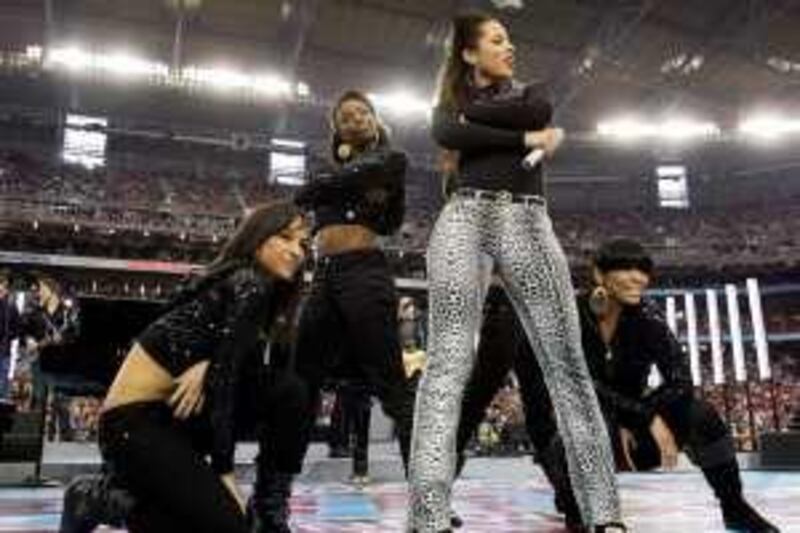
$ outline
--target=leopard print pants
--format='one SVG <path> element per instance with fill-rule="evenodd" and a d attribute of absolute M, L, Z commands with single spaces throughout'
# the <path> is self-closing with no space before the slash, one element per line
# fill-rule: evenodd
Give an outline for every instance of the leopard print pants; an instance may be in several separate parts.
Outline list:
<path fill-rule="evenodd" d="M 486 271 L 486 256 L 491 259 L 520 318 L 535 353 L 555 408 L 558 427 L 565 446 L 572 485 L 585 523 L 594 525 L 620 521 L 620 510 L 609 439 L 581 347 L 579 322 L 567 260 L 553 231 L 545 205 L 513 203 L 509 201 L 455 197 L 446 205 L 433 230 L 428 251 L 429 299 L 429 361 L 417 395 L 410 465 L 410 529 L 423 533 L 449 530 L 450 497 L 456 462 L 456 437 L 464 388 L 471 374 L 475 356 L 475 340 L 481 318 L 485 287 L 482 278 Z"/>

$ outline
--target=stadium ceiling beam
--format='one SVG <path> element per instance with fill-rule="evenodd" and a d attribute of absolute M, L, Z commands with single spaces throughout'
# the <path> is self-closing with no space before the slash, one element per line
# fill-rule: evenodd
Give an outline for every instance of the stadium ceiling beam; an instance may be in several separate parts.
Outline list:
<path fill-rule="evenodd" d="M 704 58 L 719 46 L 721 32 L 731 30 L 732 26 L 737 30 L 741 29 L 740 22 L 743 17 L 743 11 L 750 10 L 749 1 L 730 0 L 716 11 L 711 19 L 716 21 L 715 30 L 699 35 L 688 36 L 690 40 L 697 42 L 695 46 L 689 48 L 683 53 L 684 57 L 683 64 L 677 67 L 681 68 L 695 57 L 699 56 Z M 671 79 L 667 74 L 663 74 L 655 83 L 653 90 L 645 94 L 640 102 L 640 106 L 647 107 L 662 99 L 664 109 L 674 109 L 685 99 L 688 93 L 688 86 L 691 81 L 691 75 L 676 79 Z M 687 36 L 686 30 L 677 30 L 678 35 Z M 655 18 L 652 23 L 653 26 L 660 26 L 659 19 Z M 730 101 L 729 104 L 733 106 L 736 102 Z"/>
<path fill-rule="evenodd" d="M 53 0 L 43 0 L 43 19 L 44 29 L 43 33 L 44 39 L 43 45 L 45 49 L 51 46 L 54 36 L 55 29 L 54 10 Z"/>
<path fill-rule="evenodd" d="M 400 4 L 396 2 L 377 0 L 336 0 L 336 3 L 343 6 L 351 6 L 361 9 L 366 9 L 410 19 L 414 19 L 423 22 L 435 22 L 445 20 L 459 7 L 453 7 L 453 4 L 461 4 L 461 0 L 456 0 L 451 3 L 449 8 L 447 2 L 424 2 L 425 8 L 411 8 L 407 3 Z"/>
<path fill-rule="evenodd" d="M 286 59 L 283 66 L 284 71 L 290 78 L 294 79 L 299 62 L 308 41 L 308 33 L 316 18 L 318 10 L 319 0 L 294 0 L 294 2 L 283 4 L 287 6 L 292 6 L 285 14 L 285 25 L 279 32 L 278 43 L 285 43 L 284 51 Z"/>
<path fill-rule="evenodd" d="M 716 25 L 717 31 L 708 33 L 703 29 L 696 29 L 686 24 L 656 16 L 651 17 L 648 21 L 648 25 L 670 31 L 701 43 L 697 49 L 709 51 L 720 51 L 771 73 L 776 74 L 765 62 L 763 46 L 759 46 L 756 41 L 763 36 L 769 23 L 791 11 L 794 0 L 781 0 L 770 2 L 759 0 L 732 0 L 727 10 L 722 10 L 721 20 L 735 20 L 736 14 L 742 19 L 740 26 L 734 28 L 738 38 L 723 37 L 718 34 L 725 28 L 724 23 Z"/>
<path fill-rule="evenodd" d="M 576 98 L 587 82 L 594 64 L 604 57 L 611 57 L 628 42 L 639 28 L 642 22 L 656 7 L 658 0 L 615 0 L 611 1 L 595 0 L 581 0 L 580 5 L 592 4 L 589 12 L 583 39 L 578 52 L 564 71 L 564 75 L 558 77 L 554 80 L 555 108 L 557 112 L 561 110 Z"/>
<path fill-rule="evenodd" d="M 367 9 L 382 13 L 420 21 L 429 24 L 432 32 L 438 35 L 443 46 L 447 32 L 450 18 L 461 11 L 482 6 L 486 2 L 471 0 L 452 0 L 448 2 L 429 2 L 425 5 L 432 7 L 425 10 L 408 7 L 407 4 L 397 5 L 381 0 L 361 0 L 355 1 L 339 0 L 342 4 L 358 6 L 359 9 Z M 521 32 L 514 35 L 513 39 L 516 44 L 521 44 L 535 48 L 541 48 L 561 54 L 573 54 L 577 52 L 576 47 L 571 44 L 546 40 L 532 37 Z"/>
<path fill-rule="evenodd" d="M 317 15 L 319 0 L 296 0 L 293 2 L 284 4 L 284 9 L 289 6 L 289 11 L 285 11 L 285 27 L 279 32 L 278 41 L 285 43 L 284 54 L 285 60 L 282 70 L 291 82 L 296 82 L 298 67 L 308 41 L 308 32 L 313 25 Z M 273 127 L 273 133 L 278 136 L 285 130 L 289 115 L 289 104 L 283 104 Z"/>
<path fill-rule="evenodd" d="M 716 20 L 715 31 L 701 32 L 672 21 L 668 21 L 658 17 L 653 17 L 648 21 L 649 25 L 669 30 L 696 43 L 684 53 L 686 62 L 697 56 L 705 58 L 717 51 L 741 60 L 775 77 L 781 76 L 767 65 L 766 58 L 761 55 L 759 42 L 770 22 L 788 12 L 790 1 L 732 0 L 721 7 L 710 20 Z M 653 90 L 644 96 L 641 103 L 645 107 L 660 99 L 664 99 L 666 109 L 677 107 L 690 93 L 687 87 L 692 80 L 691 75 L 672 80 L 666 74 L 654 83 Z M 727 107 L 735 108 L 738 104 L 738 99 L 717 95 L 712 97 L 717 103 Z"/>

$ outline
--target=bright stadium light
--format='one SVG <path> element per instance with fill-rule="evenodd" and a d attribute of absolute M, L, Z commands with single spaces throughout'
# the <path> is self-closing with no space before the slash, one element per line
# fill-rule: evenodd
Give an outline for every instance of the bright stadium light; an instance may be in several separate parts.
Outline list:
<path fill-rule="evenodd" d="M 107 73 L 119 78 L 154 78 L 168 81 L 181 86 L 196 86 L 223 91 L 243 91 L 251 94 L 272 98 L 291 98 L 295 95 L 307 98 L 311 92 L 308 84 L 302 82 L 294 83 L 277 73 L 269 72 L 250 74 L 230 67 L 190 65 L 181 70 L 177 75 L 171 76 L 170 68 L 166 63 L 147 59 L 126 51 L 98 54 L 89 52 L 76 45 L 51 48 L 45 55 L 47 67 L 91 74 Z M 28 57 L 35 57 L 37 50 L 29 46 Z"/>
<path fill-rule="evenodd" d="M 742 121 L 739 126 L 739 131 L 741 134 L 753 137 L 767 139 L 774 139 L 783 136 L 793 134 L 800 133 L 800 120 L 782 118 L 774 114 L 763 114 L 761 115 L 755 115 Z"/>
<path fill-rule="evenodd" d="M 673 119 L 664 122 L 659 127 L 659 136 L 667 139 L 678 140 L 707 137 L 718 135 L 721 129 L 715 124 L 710 122 L 700 122 L 687 119 Z"/>
<path fill-rule="evenodd" d="M 368 97 L 375 103 L 377 107 L 390 113 L 397 114 L 426 114 L 430 112 L 432 107 L 429 101 L 418 97 L 406 92 L 399 91 L 391 93 L 370 93 Z"/>
<path fill-rule="evenodd" d="M 618 119 L 612 121 L 600 122 L 597 127 L 597 132 L 600 136 L 609 137 L 614 137 L 622 139 L 633 139 L 643 137 L 651 134 L 652 130 L 644 124 L 634 119 Z"/>
<path fill-rule="evenodd" d="M 48 63 L 66 68 L 72 70 L 81 70 L 89 68 L 93 63 L 93 55 L 75 46 L 67 46 L 69 47 L 57 48 L 52 49 L 47 56 Z"/>
<path fill-rule="evenodd" d="M 30 45 L 26 47 L 26 56 L 29 60 L 34 61 L 38 61 L 42 59 L 43 53 L 43 48 L 38 45 Z"/>
<path fill-rule="evenodd" d="M 298 82 L 297 85 L 296 89 L 298 96 L 302 97 L 306 97 L 310 96 L 310 88 L 308 84 L 304 82 Z"/>
<path fill-rule="evenodd" d="M 191 66 L 183 69 L 183 77 L 187 82 L 191 82 L 222 90 L 251 90 L 255 93 L 273 97 L 280 96 L 291 96 L 293 92 L 293 84 L 286 79 L 274 73 L 268 73 L 252 76 L 237 70 L 221 67 L 214 67 L 210 68 L 195 66 Z M 305 85 L 306 91 L 309 86 Z"/>
<path fill-rule="evenodd" d="M 96 57 L 95 64 L 97 68 L 124 77 L 149 76 L 166 76 L 169 71 L 169 67 L 165 64 L 147 60 L 126 52 L 117 52 L 109 55 L 100 55 Z"/>
<path fill-rule="evenodd" d="M 651 138 L 675 141 L 681 141 L 693 139 L 713 137 L 720 133 L 720 128 L 712 122 L 705 122 L 682 118 L 675 118 L 660 122 L 646 122 L 633 118 L 624 118 L 600 122 L 597 127 L 597 135 L 622 140 L 635 140 Z"/>
<path fill-rule="evenodd" d="M 169 72 L 166 64 L 152 61 L 139 57 L 133 53 L 121 51 L 108 54 L 93 54 L 75 46 L 53 48 L 47 55 L 48 64 L 70 70 L 80 71 L 93 70 L 106 72 L 123 77 L 156 76 L 166 76 Z"/>
<path fill-rule="evenodd" d="M 191 66 L 184 69 L 183 74 L 187 80 L 196 82 L 220 89 L 224 90 L 242 88 L 252 85 L 250 77 L 238 71 L 226 68 L 213 67 L 209 68 Z"/>
<path fill-rule="evenodd" d="M 253 79 L 253 88 L 258 92 L 270 96 L 286 96 L 292 94 L 292 84 L 287 80 L 275 74 L 264 74 Z"/>

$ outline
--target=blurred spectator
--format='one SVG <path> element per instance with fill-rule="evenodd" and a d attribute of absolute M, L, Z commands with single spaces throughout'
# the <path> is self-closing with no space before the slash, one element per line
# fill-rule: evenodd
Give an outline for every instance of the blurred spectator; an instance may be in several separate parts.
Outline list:
<path fill-rule="evenodd" d="M 9 290 L 9 277 L 7 273 L 0 271 L 0 399 L 6 399 L 9 395 L 9 385 L 12 354 L 11 350 L 13 341 L 17 340 L 21 332 L 19 315 L 16 304 Z"/>

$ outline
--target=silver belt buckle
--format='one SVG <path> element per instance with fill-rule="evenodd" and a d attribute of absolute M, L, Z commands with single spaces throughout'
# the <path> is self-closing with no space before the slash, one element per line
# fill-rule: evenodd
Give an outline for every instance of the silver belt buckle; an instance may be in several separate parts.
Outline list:
<path fill-rule="evenodd" d="M 498 201 L 504 202 L 508 202 L 509 203 L 513 201 L 513 195 L 510 191 L 502 190 L 497 193 L 497 197 Z"/>

